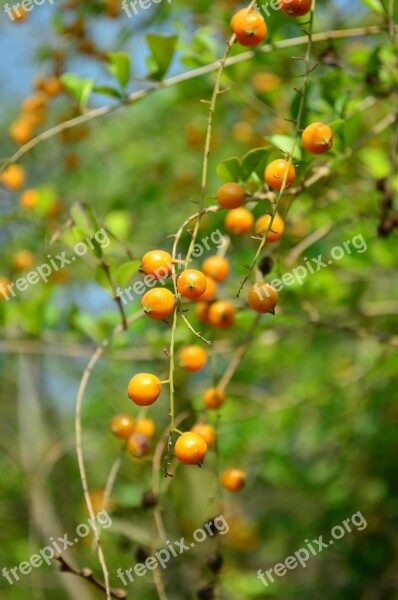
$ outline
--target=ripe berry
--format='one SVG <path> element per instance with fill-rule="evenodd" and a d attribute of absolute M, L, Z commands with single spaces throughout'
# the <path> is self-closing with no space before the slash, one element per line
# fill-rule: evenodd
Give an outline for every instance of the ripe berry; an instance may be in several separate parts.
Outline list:
<path fill-rule="evenodd" d="M 264 40 L 268 33 L 266 24 L 262 16 L 253 10 L 248 11 L 246 7 L 234 15 L 231 21 L 231 27 L 238 41 L 242 46 L 251 47 L 256 46 Z"/>
<path fill-rule="evenodd" d="M 34 264 L 34 256 L 31 252 L 26 250 L 21 250 L 23 251 L 18 252 L 13 256 L 12 260 L 12 264 L 13 268 L 17 271 L 27 271 L 31 269 Z"/>
<path fill-rule="evenodd" d="M 332 148 L 333 142 L 333 133 L 330 127 L 320 122 L 315 122 L 305 128 L 302 134 L 302 140 L 304 148 L 311 153 L 316 155 L 325 153 Z"/>
<path fill-rule="evenodd" d="M 26 176 L 25 169 L 21 165 L 17 164 L 10 164 L 2 174 L 0 178 L 1 183 L 8 189 L 12 191 L 16 191 L 20 190 L 23 186 L 25 182 Z"/>
<path fill-rule="evenodd" d="M 219 301 L 212 303 L 209 309 L 209 320 L 210 324 L 217 328 L 224 329 L 229 328 L 233 324 L 235 317 L 235 308 L 230 302 L 226 301 Z"/>
<path fill-rule="evenodd" d="M 133 417 L 125 414 L 121 414 L 114 417 L 111 422 L 110 427 L 111 431 L 117 438 L 126 440 L 131 436 L 134 430 L 135 421 Z"/>
<path fill-rule="evenodd" d="M 283 179 L 287 170 L 287 177 L 285 185 L 285 189 L 291 186 L 294 181 L 295 177 L 295 169 L 293 165 L 289 165 L 288 161 L 282 159 L 278 159 L 273 161 L 266 167 L 265 174 L 265 180 L 267 184 L 271 189 L 280 190 L 282 187 Z"/>
<path fill-rule="evenodd" d="M 208 447 L 213 446 L 216 440 L 216 431 L 211 425 L 207 424 L 197 424 L 192 428 L 192 432 L 196 433 L 202 437 L 205 441 Z"/>
<path fill-rule="evenodd" d="M 179 437 L 175 445 L 175 454 L 178 459 L 185 464 L 197 464 L 202 462 L 207 452 L 207 445 L 204 439 L 196 433 L 192 432 L 186 432 Z"/>
<path fill-rule="evenodd" d="M 58 77 L 48 77 L 42 81 L 41 87 L 44 93 L 51 97 L 54 97 L 60 94 L 63 90 L 63 85 Z"/>
<path fill-rule="evenodd" d="M 270 285 L 266 283 L 257 283 L 249 290 L 248 300 L 250 307 L 257 312 L 262 313 L 268 313 L 273 311 L 278 301 L 278 294 L 274 288 Z"/>
<path fill-rule="evenodd" d="M 143 256 L 142 261 L 142 268 L 143 272 L 147 275 L 151 275 L 157 279 L 162 279 L 166 277 L 170 274 L 172 267 L 172 256 L 167 252 L 160 250 L 155 250 L 147 253 Z"/>
<path fill-rule="evenodd" d="M 308 13 L 311 9 L 312 4 L 312 0 L 279 0 L 279 5 L 281 9 L 287 16 L 291 17 L 295 17 L 302 16 Z"/>
<path fill-rule="evenodd" d="M 244 488 L 246 476 L 244 471 L 237 469 L 230 469 L 225 471 L 221 474 L 220 481 L 223 488 L 231 492 L 235 493 L 239 492 Z"/>
<path fill-rule="evenodd" d="M 150 439 L 152 438 L 156 430 L 156 428 L 155 424 L 153 420 L 148 418 L 141 418 L 143 419 L 138 419 L 135 426 L 135 433 L 137 433 L 141 434 Z"/>
<path fill-rule="evenodd" d="M 128 387 L 128 396 L 134 403 L 140 406 L 148 406 L 154 403 L 160 395 L 161 385 L 159 378 L 154 375 L 145 373 L 141 373 L 134 376 L 130 381 Z"/>
<path fill-rule="evenodd" d="M 204 403 L 207 409 L 212 410 L 220 409 L 219 408 L 224 405 L 226 398 L 225 392 L 216 388 L 209 388 L 204 394 Z"/>
<path fill-rule="evenodd" d="M 223 257 L 219 256 L 210 256 L 204 261 L 203 265 L 203 269 L 204 273 L 213 279 L 217 282 L 223 282 L 228 278 L 230 270 L 229 263 L 227 259 Z"/>
<path fill-rule="evenodd" d="M 141 303 L 145 313 L 149 317 L 156 320 L 161 320 L 165 319 L 171 315 L 175 307 L 175 296 L 168 289 L 162 288 L 155 288 L 148 291 L 143 297 Z"/>
<path fill-rule="evenodd" d="M 10 138 L 13 142 L 19 146 L 23 145 L 30 141 L 33 137 L 34 133 L 34 125 L 31 119 L 23 116 L 16 120 L 11 123 L 9 129 L 9 134 Z"/>
<path fill-rule="evenodd" d="M 278 241 L 282 238 L 285 228 L 285 224 L 283 220 L 277 212 L 272 222 L 272 225 L 267 235 L 266 240 L 269 243 L 273 243 Z M 261 217 L 256 221 L 255 226 L 255 233 L 264 236 L 268 229 L 271 219 L 271 215 L 267 214 Z"/>
<path fill-rule="evenodd" d="M 248 209 L 242 207 L 229 211 L 225 219 L 225 227 L 228 232 L 233 235 L 242 235 L 246 234 L 250 232 L 253 226 L 254 222 L 254 218 L 252 214 Z"/>
<path fill-rule="evenodd" d="M 201 272 L 197 270 L 189 269 L 181 274 L 178 279 L 177 283 L 177 287 L 180 294 L 185 297 L 189 299 L 194 300 L 202 296 L 205 292 L 207 283 L 205 275 Z"/>
<path fill-rule="evenodd" d="M 206 324 L 210 323 L 209 322 L 209 310 L 210 306 L 209 303 L 200 301 L 197 305 L 195 311 L 196 315 L 201 323 Z"/>
<path fill-rule="evenodd" d="M 149 439 L 145 436 L 141 434 L 137 433 L 133 433 L 129 438 L 127 444 L 127 448 L 130 453 L 136 457 L 140 457 L 144 456 L 149 453 L 150 448 L 150 444 Z"/>
<path fill-rule="evenodd" d="M 7 300 L 7 295 L 9 299 L 9 286 L 11 285 L 11 281 L 7 278 L 5 277 L 0 277 L 0 301 Z"/>
<path fill-rule="evenodd" d="M 38 202 L 38 194 L 36 190 L 32 189 L 28 189 L 23 192 L 22 193 L 20 197 L 20 205 L 27 210 L 31 210 L 36 207 L 36 206 Z"/>
<path fill-rule="evenodd" d="M 180 362 L 182 367 L 191 372 L 197 371 L 204 367 L 207 361 L 207 354 L 205 350 L 200 346 L 196 345 L 190 345 L 183 348 L 180 354 Z"/>
<path fill-rule="evenodd" d="M 217 286 L 215 282 L 211 277 L 205 275 L 206 279 L 206 289 L 204 293 L 200 296 L 199 300 L 204 302 L 208 302 L 213 301 L 217 293 Z"/>
<path fill-rule="evenodd" d="M 217 191 L 217 199 L 219 204 L 222 208 L 231 209 L 240 207 L 244 203 L 246 195 L 245 191 L 241 185 L 236 183 L 231 182 L 223 184 Z"/>

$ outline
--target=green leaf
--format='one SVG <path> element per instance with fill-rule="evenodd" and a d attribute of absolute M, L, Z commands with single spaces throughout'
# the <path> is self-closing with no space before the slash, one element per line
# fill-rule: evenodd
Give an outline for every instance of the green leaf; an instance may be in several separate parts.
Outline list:
<path fill-rule="evenodd" d="M 99 265 L 95 268 L 94 275 L 95 279 L 98 284 L 112 296 L 113 296 L 113 290 L 103 268 Z"/>
<path fill-rule="evenodd" d="M 165 75 L 173 59 L 178 37 L 177 35 L 165 36 L 158 34 L 147 34 L 146 38 L 151 54 L 147 59 L 147 61 L 150 73 L 150 78 L 160 82 Z"/>
<path fill-rule="evenodd" d="M 293 146 L 293 138 L 289 136 L 281 135 L 275 135 L 264 138 L 276 148 L 287 154 L 290 154 Z M 300 146 L 298 142 L 297 142 L 294 149 L 293 158 L 297 160 L 301 160 L 302 155 Z"/>
<path fill-rule="evenodd" d="M 110 86 L 102 85 L 104 86 L 97 86 L 93 88 L 93 93 L 104 95 L 121 99 L 123 98 L 123 94 L 118 90 L 117 89 Z"/>
<path fill-rule="evenodd" d="M 140 261 L 128 261 L 118 266 L 117 270 L 116 268 L 115 278 L 117 282 L 121 287 L 125 287 L 129 282 L 133 276 L 138 270 L 140 266 Z"/>
<path fill-rule="evenodd" d="M 385 13 L 382 3 L 378 0 L 359 0 L 372 11 L 379 15 L 384 15 Z"/>
<path fill-rule="evenodd" d="M 106 66 L 111 73 L 118 81 L 124 90 L 130 80 L 131 68 L 131 63 L 130 58 L 128 54 L 124 52 L 110 52 L 108 56 L 110 63 Z"/>
<path fill-rule="evenodd" d="M 223 162 L 218 164 L 216 170 L 218 176 L 223 180 L 227 182 L 237 182 L 239 178 L 240 166 L 240 160 L 236 157 L 232 157 Z"/>
<path fill-rule="evenodd" d="M 240 171 L 240 178 L 245 181 L 254 173 L 261 175 L 264 173 L 258 171 L 264 171 L 266 161 L 270 152 L 269 148 L 256 148 L 248 152 L 243 158 L 241 162 Z"/>
<path fill-rule="evenodd" d="M 75 202 L 70 209 L 70 214 L 75 225 L 77 227 L 86 235 L 97 232 L 99 230 L 99 226 L 90 207 L 85 203 Z"/>
<path fill-rule="evenodd" d="M 64 88 L 72 94 L 78 101 L 81 107 L 85 107 L 92 92 L 94 87 L 94 81 L 89 79 L 81 79 L 76 75 L 72 73 L 64 73 L 60 79 L 62 84 Z"/>

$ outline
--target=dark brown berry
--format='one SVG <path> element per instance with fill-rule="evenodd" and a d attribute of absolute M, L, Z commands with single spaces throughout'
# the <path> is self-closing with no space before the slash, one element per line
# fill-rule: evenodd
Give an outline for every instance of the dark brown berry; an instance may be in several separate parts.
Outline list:
<path fill-rule="evenodd" d="M 156 506 L 158 501 L 157 497 L 156 496 L 152 490 L 149 490 L 144 493 L 142 497 L 141 504 L 142 508 L 152 508 Z"/>
<path fill-rule="evenodd" d="M 222 554 L 216 553 L 208 558 L 207 563 L 206 561 L 207 566 L 212 572 L 216 574 L 221 570 L 223 563 L 223 559 L 221 555 Z"/>
<path fill-rule="evenodd" d="M 259 264 L 259 269 L 264 276 L 268 275 L 271 272 L 273 268 L 273 260 L 272 258 L 268 256 L 264 256 L 261 260 Z"/>

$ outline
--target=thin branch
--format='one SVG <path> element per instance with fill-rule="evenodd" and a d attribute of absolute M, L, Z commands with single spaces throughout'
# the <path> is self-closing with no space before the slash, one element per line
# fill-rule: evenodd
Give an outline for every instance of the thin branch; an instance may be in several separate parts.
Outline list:
<path fill-rule="evenodd" d="M 72 574 L 81 578 L 88 582 L 94 586 L 99 590 L 108 592 L 106 586 L 100 581 L 95 577 L 91 569 L 85 568 L 78 570 L 71 566 L 62 555 L 59 554 L 54 557 L 59 563 L 61 571 L 67 573 Z M 122 599 L 127 598 L 127 591 L 120 589 L 111 590 L 109 592 L 111 598 Z"/>
<path fill-rule="evenodd" d="M 148 88 L 139 90 L 129 95 L 126 101 L 112 105 L 108 105 L 98 108 L 89 110 L 79 116 L 69 120 L 41 133 L 24 145 L 1 166 L 0 173 L 10 164 L 17 162 L 31 150 L 43 142 L 59 134 L 64 131 L 75 127 L 111 113 L 122 107 L 128 106 L 158 90 L 168 88 L 183 82 L 197 78 L 215 71 L 219 68 L 219 60 L 202 67 L 171 77 Z M 226 68 L 252 59 L 258 54 L 267 54 L 275 51 L 307 44 L 308 39 L 306 35 L 265 45 L 255 51 L 248 51 L 229 58 L 225 64 Z M 384 31 L 384 27 L 370 26 L 318 33 L 313 36 L 314 43 L 325 41 L 377 35 Z M 395 26 L 394 31 L 398 33 L 398 26 Z"/>

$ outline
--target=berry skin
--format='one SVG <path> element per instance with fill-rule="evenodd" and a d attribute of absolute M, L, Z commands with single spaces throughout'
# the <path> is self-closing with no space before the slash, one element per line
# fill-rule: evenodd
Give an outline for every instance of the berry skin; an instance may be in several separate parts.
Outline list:
<path fill-rule="evenodd" d="M 151 439 L 155 433 L 156 429 L 155 422 L 151 419 L 147 418 L 143 418 L 137 420 L 135 427 L 134 432 L 138 434 L 138 433 L 143 435 L 149 439 Z"/>
<path fill-rule="evenodd" d="M 111 422 L 110 427 L 111 432 L 119 439 L 127 440 L 132 434 L 134 430 L 135 420 L 131 415 L 121 414 L 114 417 Z"/>
<path fill-rule="evenodd" d="M 130 381 L 128 387 L 128 396 L 134 403 L 140 406 L 148 406 L 154 403 L 160 395 L 161 387 L 160 380 L 154 374 L 141 373 L 134 376 Z"/>
<path fill-rule="evenodd" d="M 219 204 L 222 208 L 231 209 L 237 208 L 241 206 L 244 202 L 246 196 L 245 191 L 241 185 L 236 183 L 232 182 L 223 184 L 217 191 L 217 199 Z"/>
<path fill-rule="evenodd" d="M 244 488 L 246 476 L 244 471 L 237 469 L 230 469 L 225 471 L 221 475 L 220 480 L 222 487 L 228 491 L 235 493 L 239 492 Z"/>
<path fill-rule="evenodd" d="M 229 262 L 226 258 L 219 256 L 210 256 L 204 261 L 203 266 L 203 270 L 205 274 L 210 277 L 217 282 L 223 282 L 228 278 L 230 270 Z"/>
<path fill-rule="evenodd" d="M 315 122 L 305 128 L 302 134 L 302 140 L 304 148 L 311 153 L 316 155 L 325 153 L 332 148 L 333 142 L 333 132 L 329 126 L 319 122 Z"/>
<path fill-rule="evenodd" d="M 26 176 L 25 169 L 21 165 L 17 164 L 10 164 L 0 177 L 0 181 L 5 187 L 11 191 L 19 191 L 23 186 L 25 182 Z"/>
<path fill-rule="evenodd" d="M 216 410 L 223 406 L 225 402 L 226 398 L 225 392 L 216 388 L 209 388 L 204 394 L 204 403 L 207 409 L 212 410 Z"/>
<path fill-rule="evenodd" d="M 207 354 L 205 350 L 200 346 L 196 345 L 190 345 L 183 348 L 180 354 L 180 363 L 182 367 L 191 372 L 195 372 L 203 368 L 207 361 Z"/>
<path fill-rule="evenodd" d="M 48 77 L 42 81 L 41 87 L 43 91 L 46 95 L 50 97 L 54 97 L 60 94 L 63 90 L 63 85 L 58 77 Z"/>
<path fill-rule="evenodd" d="M 285 228 L 285 224 L 283 220 L 277 212 L 273 220 L 272 225 L 267 235 L 266 241 L 269 243 L 273 243 L 278 241 L 282 238 Z M 268 229 L 271 218 L 270 214 L 266 214 L 258 219 L 255 224 L 255 233 L 264 236 Z"/>
<path fill-rule="evenodd" d="M 213 301 L 217 293 L 217 286 L 213 278 L 209 277 L 210 276 L 205 276 L 206 278 L 206 289 L 204 293 L 200 296 L 199 300 L 204 302 L 208 302 Z"/>
<path fill-rule="evenodd" d="M 143 297 L 141 303 L 145 313 L 149 317 L 156 320 L 162 320 L 168 318 L 172 313 L 175 307 L 175 297 L 169 289 L 161 288 L 153 288 L 147 292 Z"/>
<path fill-rule="evenodd" d="M 268 32 L 266 24 L 262 16 L 253 10 L 248 11 L 246 7 L 234 15 L 231 21 L 231 27 L 236 37 L 239 44 L 246 47 L 252 47 L 261 43 L 266 37 Z"/>
<path fill-rule="evenodd" d="M 201 323 L 205 324 L 209 324 L 209 311 L 210 305 L 206 302 L 202 302 L 202 301 L 197 304 L 195 311 L 196 315 Z"/>
<path fill-rule="evenodd" d="M 214 428 L 210 425 L 206 424 L 197 424 L 192 428 L 192 432 L 196 433 L 202 437 L 205 441 L 208 447 L 213 446 L 216 440 L 216 432 Z"/>
<path fill-rule="evenodd" d="M 149 439 L 145 436 L 141 434 L 137 433 L 133 433 L 129 438 L 127 444 L 127 449 L 133 456 L 140 457 L 144 456 L 149 453 L 150 446 Z"/>
<path fill-rule="evenodd" d="M 270 285 L 266 283 L 257 283 L 249 290 L 248 300 L 250 307 L 255 311 L 259 313 L 266 313 L 273 312 L 276 305 L 277 305 L 279 296 L 275 289 Z"/>
<path fill-rule="evenodd" d="M 205 275 L 200 271 L 192 269 L 188 269 L 179 276 L 177 283 L 177 287 L 180 294 L 184 297 L 192 300 L 196 300 L 202 296 L 206 290 L 207 281 Z"/>
<path fill-rule="evenodd" d="M 183 464 L 197 464 L 202 462 L 207 452 L 207 445 L 204 439 L 199 434 L 192 432 L 185 432 L 180 436 L 175 445 L 175 455 Z"/>
<path fill-rule="evenodd" d="M 22 117 L 14 121 L 10 124 L 9 133 L 10 139 L 16 144 L 20 146 L 24 145 L 28 142 L 33 138 L 34 130 L 32 122 L 30 119 Z"/>
<path fill-rule="evenodd" d="M 288 170 L 287 178 L 286 180 L 285 189 L 291 186 L 294 181 L 295 177 L 295 169 L 293 165 L 288 165 L 288 161 L 282 159 L 278 159 L 273 161 L 266 167 L 265 174 L 265 180 L 268 186 L 272 189 L 279 190 L 281 189 L 286 170 Z"/>
<path fill-rule="evenodd" d="M 217 328 L 223 329 L 227 329 L 233 324 L 235 317 L 235 309 L 231 303 L 227 301 L 217 301 L 210 305 L 208 317 L 210 324 Z"/>
<path fill-rule="evenodd" d="M 155 250 L 147 253 L 143 256 L 142 261 L 142 270 L 146 275 L 150 275 L 157 279 L 162 279 L 170 274 L 172 266 L 172 259 L 171 255 L 167 252 L 160 250 Z"/>
<path fill-rule="evenodd" d="M 225 227 L 228 232 L 233 235 L 244 235 L 248 233 L 252 230 L 254 222 L 254 218 L 252 214 L 248 209 L 242 207 L 229 211 L 225 219 Z"/>
<path fill-rule="evenodd" d="M 27 209 L 25 210 L 30 210 L 34 209 L 37 205 L 38 201 L 38 194 L 36 190 L 32 189 L 26 189 L 20 196 L 20 203 L 21 207 Z"/>
<path fill-rule="evenodd" d="M 295 17 L 302 16 L 308 13 L 311 9 L 312 4 L 312 0 L 279 0 L 279 5 L 283 13 L 290 17 Z"/>

